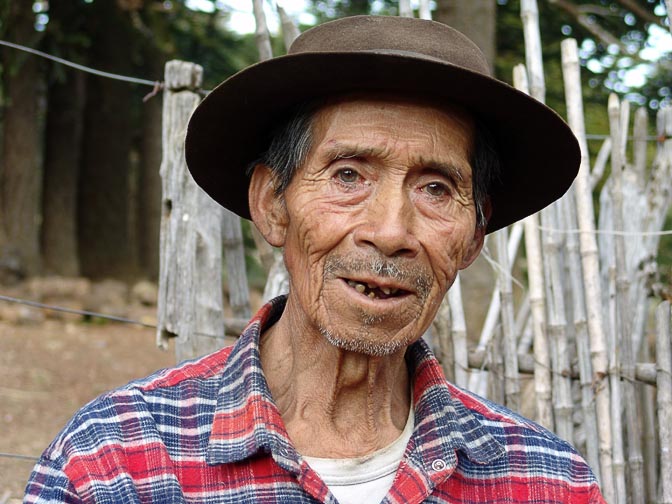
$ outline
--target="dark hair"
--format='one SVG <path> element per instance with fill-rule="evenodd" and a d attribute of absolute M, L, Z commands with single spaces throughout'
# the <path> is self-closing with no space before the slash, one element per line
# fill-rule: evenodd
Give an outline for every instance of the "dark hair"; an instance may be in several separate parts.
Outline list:
<path fill-rule="evenodd" d="M 290 183 L 298 167 L 303 165 L 312 146 L 313 136 L 312 123 L 317 111 L 324 102 L 320 100 L 302 104 L 293 110 L 288 119 L 271 133 L 267 149 L 248 168 L 249 175 L 257 164 L 263 164 L 269 167 L 274 174 L 276 195 L 281 195 Z M 476 209 L 477 225 L 481 227 L 487 227 L 487 219 L 485 213 L 485 206 L 494 183 L 500 178 L 500 163 L 494 138 L 488 128 L 481 121 L 475 120 L 475 143 L 471 163 L 473 173 L 472 184 L 472 192 Z"/>

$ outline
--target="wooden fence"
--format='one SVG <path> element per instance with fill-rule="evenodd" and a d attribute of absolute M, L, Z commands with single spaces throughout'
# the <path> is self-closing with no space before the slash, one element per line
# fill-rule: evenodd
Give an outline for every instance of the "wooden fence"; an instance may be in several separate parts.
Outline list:
<path fill-rule="evenodd" d="M 492 235 L 488 241 L 497 280 L 480 338 L 468 338 L 459 277 L 450 289 L 428 336 L 450 380 L 519 411 L 530 394 L 522 394 L 521 376 L 533 375 L 534 392 L 531 411 L 538 422 L 574 444 L 583 453 L 600 480 L 607 503 L 672 502 L 672 358 L 669 302 L 660 302 L 656 294 L 656 253 L 672 197 L 672 108 L 658 111 L 656 156 L 647 161 L 647 112 L 638 109 L 630 136 L 630 106 L 613 95 L 609 101 L 610 135 L 591 167 L 586 141 L 576 41 L 569 39 L 563 43 L 562 55 L 569 123 L 580 142 L 583 154 L 580 172 L 575 183 L 565 197 L 543 211 Z M 217 206 L 194 185 L 184 164 L 183 141 L 188 116 L 199 101 L 202 69 L 196 64 L 173 61 L 166 65 L 163 132 L 163 202 L 158 343 L 175 336 L 178 361 L 200 355 L 229 342 L 240 332 L 251 312 L 240 219 Z M 515 68 L 515 85 L 543 102 L 544 86 L 536 1 L 521 1 L 526 41 L 526 65 Z M 255 235 L 258 251 L 269 274 L 265 299 L 287 290 L 287 277 L 280 256 Z M 257 8 L 257 39 L 263 59 L 272 56 L 262 9 Z M 524 240 L 526 274 L 517 280 L 512 274 Z M 226 265 L 229 297 L 226 306 L 222 294 L 222 265 Z M 593 205 L 593 192 L 600 185 L 598 218 Z M 611 161 L 609 175 L 603 181 L 607 159 Z M 281 11 L 283 26 L 293 26 Z M 296 34 L 296 29 L 285 39 L 288 44 Z"/>

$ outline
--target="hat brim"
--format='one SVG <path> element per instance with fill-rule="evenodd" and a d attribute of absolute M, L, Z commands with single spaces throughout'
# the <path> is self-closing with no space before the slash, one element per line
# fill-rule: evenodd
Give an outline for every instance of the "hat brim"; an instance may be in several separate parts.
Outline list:
<path fill-rule="evenodd" d="M 580 158 L 578 142 L 567 124 L 551 109 L 507 84 L 479 73 L 422 55 L 371 51 L 367 52 L 321 52 L 290 54 L 250 66 L 217 86 L 195 110 L 188 125 L 185 148 L 186 160 L 194 180 L 219 204 L 249 220 L 247 167 L 266 149 L 270 131 L 297 105 L 321 97 L 333 96 L 354 91 L 382 91 L 449 101 L 461 105 L 488 127 L 495 139 L 501 166 L 501 177 L 491 192 L 492 216 L 488 223 L 487 233 L 495 231 L 542 209 L 563 195 L 571 185 L 578 171 Z"/>

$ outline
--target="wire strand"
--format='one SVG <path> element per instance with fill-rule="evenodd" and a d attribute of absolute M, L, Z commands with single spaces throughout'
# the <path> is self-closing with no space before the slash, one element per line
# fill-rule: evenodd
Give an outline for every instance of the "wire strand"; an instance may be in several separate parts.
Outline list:
<path fill-rule="evenodd" d="M 24 455 L 9 453 L 4 452 L 0 452 L 0 458 L 4 458 L 27 461 L 36 462 L 39 460 L 39 457 Z"/>
<path fill-rule="evenodd" d="M 652 231 L 629 231 L 601 230 L 597 229 L 589 232 L 595 234 L 621 236 L 665 236 L 672 235 L 672 230 Z M 573 228 L 574 229 L 557 229 L 539 225 L 538 229 L 549 232 L 554 232 L 562 234 L 574 234 L 587 233 L 590 231 Z"/>
<path fill-rule="evenodd" d="M 2 40 L 0 40 L 0 45 L 12 48 L 51 60 L 64 65 L 92 74 L 108 78 L 127 82 L 155 87 L 162 85 L 160 81 L 152 81 L 144 79 L 121 75 L 94 69 L 86 66 L 69 61 L 47 53 L 18 44 Z"/>
<path fill-rule="evenodd" d="M 90 317 L 95 317 L 116 322 L 138 325 L 147 328 L 158 329 L 157 325 L 140 321 L 102 313 L 85 310 L 80 310 L 53 305 L 50 305 L 34 301 L 4 295 L 0 295 L 0 301 L 4 301 L 29 306 L 36 308 Z M 227 334 L 218 336 L 204 333 L 196 332 L 195 335 L 202 337 L 217 339 L 221 339 Z M 240 325 L 242 321 L 237 319 L 229 320 L 235 324 Z"/>

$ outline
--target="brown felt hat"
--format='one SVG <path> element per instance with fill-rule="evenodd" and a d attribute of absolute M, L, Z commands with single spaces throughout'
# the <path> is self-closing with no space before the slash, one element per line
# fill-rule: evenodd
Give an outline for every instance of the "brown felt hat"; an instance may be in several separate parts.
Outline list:
<path fill-rule="evenodd" d="M 198 106 L 190 119 L 186 139 L 186 161 L 195 181 L 214 199 L 226 208 L 249 220 L 247 168 L 268 146 L 270 132 L 299 104 L 315 99 L 355 91 L 384 91 L 457 103 L 465 108 L 487 126 L 494 136 L 501 163 L 501 177 L 490 195 L 493 212 L 486 231 L 492 232 L 540 210 L 564 194 L 577 174 L 580 158 L 578 142 L 565 122 L 552 110 L 529 96 L 491 77 L 488 64 L 478 47 L 461 33 L 441 23 L 418 19 L 387 16 L 354 16 L 326 23 L 310 29 L 297 38 L 286 55 L 250 66 L 220 84 Z"/>

